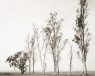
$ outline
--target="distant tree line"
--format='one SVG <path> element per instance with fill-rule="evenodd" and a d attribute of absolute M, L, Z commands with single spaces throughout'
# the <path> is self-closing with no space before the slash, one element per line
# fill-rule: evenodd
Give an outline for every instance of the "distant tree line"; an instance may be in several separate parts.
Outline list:
<path fill-rule="evenodd" d="M 33 35 L 30 39 L 29 34 L 27 37 L 25 50 L 26 48 L 27 52 L 22 51 L 18 52 L 17 53 L 13 55 L 8 57 L 6 61 L 9 62 L 10 67 L 13 66 L 21 70 L 21 73 L 24 74 L 24 73 L 27 69 L 28 66 L 29 68 L 29 73 L 31 73 L 31 62 L 33 65 L 33 75 L 34 73 L 34 67 L 35 63 L 37 60 L 36 54 L 36 50 L 40 51 L 39 52 L 39 56 L 40 60 L 43 73 L 44 74 L 45 74 L 46 68 L 47 65 L 45 61 L 46 61 L 46 56 L 48 51 L 50 51 L 50 52 L 52 56 L 54 68 L 54 74 L 59 74 L 59 67 L 60 63 L 59 65 L 61 51 L 63 51 L 65 46 L 68 42 L 70 46 L 70 75 L 72 75 L 72 61 L 74 52 L 73 43 L 74 44 L 78 45 L 78 50 L 77 48 L 78 52 L 77 53 L 78 57 L 81 61 L 83 65 L 83 76 L 87 76 L 87 68 L 86 64 L 87 56 L 89 50 L 88 46 L 89 48 L 89 43 L 91 39 L 90 35 L 92 35 L 89 32 L 89 28 L 88 30 L 86 19 L 88 15 L 88 7 L 87 0 L 80 0 L 80 7 L 77 11 L 76 21 L 75 19 L 76 25 L 74 27 L 75 34 L 73 40 L 72 39 L 73 44 L 72 44 L 69 43 L 68 39 L 64 39 L 63 37 L 63 33 L 61 31 L 62 29 L 61 28 L 62 22 L 65 20 L 61 18 L 59 21 L 57 18 L 58 13 L 57 12 L 53 13 L 50 13 L 50 19 L 48 19 L 47 26 L 42 29 L 42 32 L 40 32 L 38 28 L 35 27 L 35 24 L 33 24 Z M 29 65 L 26 65 L 27 60 L 29 63 Z"/>

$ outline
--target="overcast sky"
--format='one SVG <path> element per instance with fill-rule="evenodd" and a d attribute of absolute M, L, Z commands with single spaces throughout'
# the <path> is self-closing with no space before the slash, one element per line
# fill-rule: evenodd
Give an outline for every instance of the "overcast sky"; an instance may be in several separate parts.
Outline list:
<path fill-rule="evenodd" d="M 35 23 L 37 27 L 43 27 L 47 24 L 46 20 L 49 19 L 50 12 L 54 12 L 57 11 L 58 13 L 58 17 L 65 19 L 62 25 L 62 26 L 64 37 L 69 39 L 73 37 L 73 32 L 74 32 L 72 28 L 75 25 L 76 11 L 78 9 L 79 5 L 79 0 L 0 0 L 0 71 L 14 71 L 14 69 L 12 68 L 10 68 L 8 63 L 5 63 L 6 58 L 11 55 L 12 55 L 18 51 L 20 51 L 24 49 L 26 44 L 25 41 L 27 37 L 27 33 L 28 34 L 32 35 L 32 31 L 33 27 L 32 28 L 33 23 Z M 92 39 L 90 43 L 90 47 L 89 52 L 87 59 L 87 69 L 90 71 L 95 71 L 95 26 L 94 28 L 95 24 L 94 22 L 95 18 L 95 0 L 88 0 L 89 10 L 90 15 L 88 17 L 88 21 L 90 32 L 93 34 L 91 35 Z M 69 50 L 68 47 L 65 47 L 64 51 L 62 53 L 62 60 L 60 63 L 60 70 L 63 71 L 69 71 L 69 61 L 68 54 Z M 76 55 L 73 61 L 73 71 L 80 71 L 82 70 L 82 66 L 80 60 L 76 58 Z M 52 59 L 50 54 L 48 54 L 47 61 L 48 66 L 47 67 L 47 71 L 53 71 L 53 64 Z M 40 62 L 38 61 L 35 65 L 35 70 L 39 71 L 40 70 L 41 72 L 41 65 L 39 64 Z"/>

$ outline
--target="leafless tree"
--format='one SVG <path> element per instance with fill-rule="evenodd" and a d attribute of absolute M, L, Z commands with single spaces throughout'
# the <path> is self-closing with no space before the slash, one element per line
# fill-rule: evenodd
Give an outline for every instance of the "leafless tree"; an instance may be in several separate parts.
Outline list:
<path fill-rule="evenodd" d="M 47 50 L 47 44 L 44 45 L 46 46 L 44 50 L 42 62 L 43 64 L 42 63 L 43 70 L 43 74 L 45 74 L 46 66 L 47 66 L 46 62 L 46 58 Z"/>
<path fill-rule="evenodd" d="M 35 29 L 35 25 L 34 23 L 33 31 L 34 33 L 32 37 L 31 38 L 31 42 L 30 40 L 31 46 L 32 55 L 33 67 L 33 75 L 34 73 L 34 65 L 37 59 L 36 56 L 36 51 L 35 53 L 36 48 L 35 50 L 36 44 L 36 34 Z"/>
<path fill-rule="evenodd" d="M 30 45 L 29 36 L 30 35 L 27 35 L 26 46 L 26 50 L 27 50 L 29 54 L 28 53 L 29 57 L 29 73 L 31 73 L 31 63 L 32 53 Z"/>
<path fill-rule="evenodd" d="M 35 35 L 33 35 L 30 42 L 31 44 L 32 57 L 33 65 L 33 75 L 34 73 L 34 69 L 35 59 L 36 61 L 35 56 L 35 45 L 34 47 L 35 43 Z"/>
<path fill-rule="evenodd" d="M 70 44 L 69 42 L 70 48 L 70 55 L 69 53 L 70 57 L 70 75 L 72 76 L 72 63 L 74 51 L 75 48 L 73 48 L 74 44 L 74 41 L 73 44 Z"/>
<path fill-rule="evenodd" d="M 60 29 L 63 19 L 59 20 L 59 22 L 56 18 L 57 16 L 57 12 L 53 13 L 55 14 L 51 13 L 50 14 L 50 19 L 48 21 L 47 27 L 44 28 L 44 31 L 46 35 L 46 39 L 48 40 L 48 43 L 51 49 L 52 57 L 53 55 L 54 69 L 54 74 L 58 74 L 57 73 L 59 74 L 59 66 L 60 54 L 64 47 L 67 42 L 67 38 L 65 41 L 62 41 L 62 32 L 60 32 Z"/>
<path fill-rule="evenodd" d="M 47 49 L 46 39 L 45 40 L 43 36 L 39 35 L 42 34 L 37 28 L 34 28 L 35 31 L 35 34 L 36 34 L 36 43 L 37 43 L 37 47 L 38 47 L 39 55 L 40 55 L 41 68 L 42 67 L 42 70 L 44 75 L 45 74 L 45 70 L 46 70 L 46 62 L 45 61 L 46 61 L 46 54 L 47 52 L 46 51 Z M 42 44 L 41 44 L 42 43 Z M 44 53 L 43 52 L 44 52 Z M 42 55 L 43 54 L 43 55 Z"/>
<path fill-rule="evenodd" d="M 86 20 L 88 15 L 88 10 L 87 6 L 88 8 L 87 0 L 80 0 L 80 9 L 77 10 L 78 16 L 77 14 L 76 21 L 76 25 L 74 29 L 76 33 L 75 36 L 74 41 L 75 39 L 75 41 L 79 47 L 79 51 L 77 52 L 78 56 L 82 62 L 83 66 L 83 76 L 86 76 L 87 74 L 87 70 L 86 63 L 87 55 L 89 50 L 88 45 L 89 47 L 89 42 L 91 39 L 90 35 L 91 35 L 89 32 L 89 30 L 87 26 Z"/>
<path fill-rule="evenodd" d="M 34 65 L 36 61 L 35 50 L 35 39 L 36 37 L 35 30 L 33 31 L 34 33 L 33 35 L 30 40 L 29 38 L 30 38 L 28 34 L 27 37 L 26 44 L 27 42 L 26 50 L 28 51 L 29 55 L 29 73 L 31 73 L 31 63 L 33 60 L 33 75 L 34 73 Z M 34 27 L 35 29 L 35 26 Z M 31 62 L 31 60 L 32 60 L 32 61 Z"/>

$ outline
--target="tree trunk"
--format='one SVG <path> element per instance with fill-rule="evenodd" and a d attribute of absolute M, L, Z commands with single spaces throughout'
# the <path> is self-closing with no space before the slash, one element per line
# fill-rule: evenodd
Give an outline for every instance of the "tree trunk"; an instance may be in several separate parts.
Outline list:
<path fill-rule="evenodd" d="M 59 63 L 57 61 L 57 66 L 58 76 L 59 74 Z"/>
<path fill-rule="evenodd" d="M 24 70 L 22 68 L 21 70 L 21 74 L 24 74 Z"/>
<path fill-rule="evenodd" d="M 71 55 L 70 62 L 70 75 L 72 76 L 72 57 Z"/>
<path fill-rule="evenodd" d="M 70 58 L 70 75 L 72 76 L 71 70 L 72 68 L 72 62 Z"/>
<path fill-rule="evenodd" d="M 54 75 L 56 75 L 56 60 L 54 60 Z"/>
<path fill-rule="evenodd" d="M 83 65 L 83 76 L 87 76 L 87 72 L 86 63 L 84 60 Z"/>
<path fill-rule="evenodd" d="M 43 63 L 43 74 L 45 74 L 46 66 L 45 60 L 46 56 L 46 51 L 45 51 Z"/>
<path fill-rule="evenodd" d="M 55 74 L 58 74 L 59 76 L 59 65 L 58 61 L 55 61 Z"/>
<path fill-rule="evenodd" d="M 34 73 L 34 49 L 33 51 L 33 75 Z"/>
<path fill-rule="evenodd" d="M 45 74 L 46 67 L 46 63 L 44 61 L 43 64 L 44 65 L 43 68 L 43 74 Z"/>
<path fill-rule="evenodd" d="M 29 61 L 29 75 L 30 73 L 30 59 Z"/>
<path fill-rule="evenodd" d="M 33 62 L 33 75 L 34 73 L 34 60 Z"/>
<path fill-rule="evenodd" d="M 59 65 L 58 67 L 58 76 L 59 74 Z"/>
<path fill-rule="evenodd" d="M 43 73 L 45 76 L 45 70 L 44 68 Z"/>
<path fill-rule="evenodd" d="M 30 54 L 29 65 L 29 74 L 31 74 L 31 56 Z"/>
<path fill-rule="evenodd" d="M 86 59 L 83 55 L 82 65 L 83 63 L 83 76 L 87 76 L 87 70 L 86 63 Z"/>
<path fill-rule="evenodd" d="M 84 63 L 85 65 L 85 73 L 87 76 L 87 71 L 86 62 Z"/>
<path fill-rule="evenodd" d="M 57 59 L 56 64 L 56 74 L 60 75 L 59 74 L 59 63 Z"/>

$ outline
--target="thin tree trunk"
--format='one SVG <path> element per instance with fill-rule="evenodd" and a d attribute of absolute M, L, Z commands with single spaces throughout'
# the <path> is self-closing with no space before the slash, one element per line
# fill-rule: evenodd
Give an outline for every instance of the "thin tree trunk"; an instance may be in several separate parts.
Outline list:
<path fill-rule="evenodd" d="M 57 62 L 57 66 L 58 76 L 59 74 L 59 62 Z"/>
<path fill-rule="evenodd" d="M 72 46 L 74 45 L 70 45 L 71 48 L 70 53 L 70 76 L 72 76 L 72 63 L 73 53 Z"/>
<path fill-rule="evenodd" d="M 33 75 L 34 73 L 34 49 L 33 51 Z"/>
<path fill-rule="evenodd" d="M 55 62 L 56 66 L 55 64 L 55 74 L 58 74 L 59 76 L 59 67 L 57 59 Z"/>
<path fill-rule="evenodd" d="M 86 63 L 86 59 L 82 53 L 82 58 L 83 70 L 83 76 L 87 76 L 87 72 Z"/>
<path fill-rule="evenodd" d="M 30 73 L 30 59 L 29 61 L 29 75 Z"/>
<path fill-rule="evenodd" d="M 45 67 L 43 70 L 43 74 L 45 74 Z"/>
<path fill-rule="evenodd" d="M 72 76 L 72 52 L 71 50 L 71 54 L 70 63 L 70 75 Z"/>
<path fill-rule="evenodd" d="M 58 76 L 59 74 L 59 65 L 58 67 Z"/>
<path fill-rule="evenodd" d="M 29 64 L 29 74 L 31 74 L 31 57 L 30 55 Z"/>
<path fill-rule="evenodd" d="M 56 56 L 52 59 L 54 59 L 54 75 L 58 74 L 58 66 L 59 68 L 58 63 L 56 59 Z"/>
<path fill-rule="evenodd" d="M 72 58 L 70 58 L 70 75 L 72 76 Z"/>
<path fill-rule="evenodd" d="M 33 62 L 33 75 L 34 73 L 34 60 Z"/>
<path fill-rule="evenodd" d="M 87 75 L 87 73 L 86 62 L 84 62 L 84 66 L 85 70 L 84 69 L 84 74 Z"/>
<path fill-rule="evenodd" d="M 43 62 L 43 74 L 45 74 L 46 66 L 45 60 L 46 58 L 46 49 L 45 52 Z"/>

